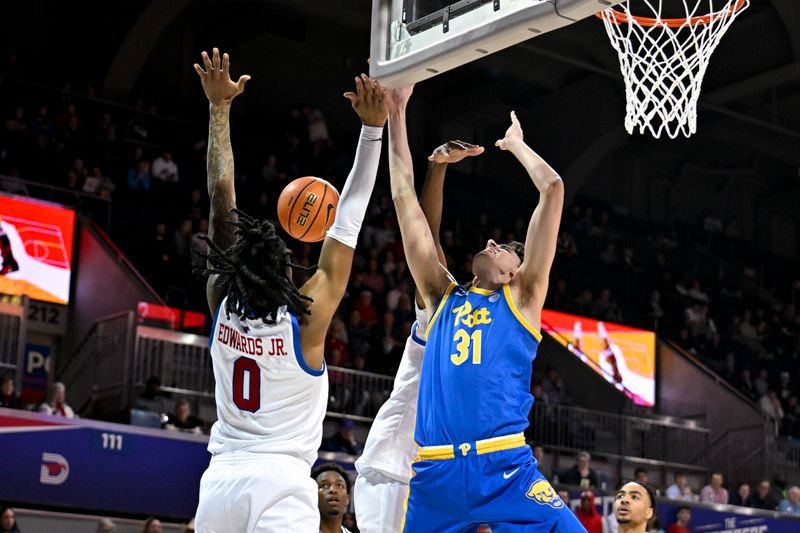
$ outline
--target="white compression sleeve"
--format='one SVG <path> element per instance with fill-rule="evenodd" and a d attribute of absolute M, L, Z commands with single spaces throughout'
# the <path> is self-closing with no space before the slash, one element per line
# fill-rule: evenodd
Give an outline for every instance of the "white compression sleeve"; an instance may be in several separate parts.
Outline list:
<path fill-rule="evenodd" d="M 375 184 L 381 151 L 383 127 L 362 126 L 354 163 L 343 189 L 340 198 L 334 224 L 327 232 L 327 236 L 333 238 L 351 248 L 355 248 L 362 223 Z"/>

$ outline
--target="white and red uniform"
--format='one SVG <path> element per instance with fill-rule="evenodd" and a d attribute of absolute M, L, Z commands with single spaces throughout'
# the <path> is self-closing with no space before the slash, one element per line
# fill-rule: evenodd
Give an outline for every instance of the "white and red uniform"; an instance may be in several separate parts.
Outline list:
<path fill-rule="evenodd" d="M 215 395 L 218 419 L 212 428 L 208 448 L 212 455 L 210 465 L 202 477 L 196 521 L 197 531 L 205 533 L 242 532 L 281 532 L 316 533 L 319 529 L 319 513 L 317 505 L 317 485 L 309 476 L 322 438 L 322 422 L 326 412 L 328 396 L 328 379 L 325 365 L 321 370 L 310 369 L 304 360 L 301 348 L 297 318 L 284 308 L 279 311 L 275 324 L 266 324 L 260 320 L 242 320 L 233 313 L 227 318 L 224 298 L 216 316 L 209 341 L 215 379 Z"/>
<path fill-rule="evenodd" d="M 362 533 L 399 533 L 405 513 L 404 506 L 412 474 L 411 463 L 416 456 L 418 447 L 414 440 L 417 401 L 421 366 L 425 343 L 422 337 L 427 327 L 427 316 L 425 311 L 417 309 L 417 321 L 412 328 L 411 336 L 407 340 L 390 397 L 380 409 L 371 427 L 363 453 L 355 464 L 358 474 L 354 489 L 354 500 L 359 529 Z"/>

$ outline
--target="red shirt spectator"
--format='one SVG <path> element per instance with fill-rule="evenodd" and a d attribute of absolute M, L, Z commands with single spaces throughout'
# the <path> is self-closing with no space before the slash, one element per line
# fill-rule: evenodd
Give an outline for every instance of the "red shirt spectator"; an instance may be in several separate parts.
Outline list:
<path fill-rule="evenodd" d="M 581 496 L 581 501 L 580 506 L 576 512 L 578 518 L 581 523 L 586 529 L 587 533 L 602 533 L 602 520 L 601 515 L 596 511 L 594 500 L 594 494 L 590 491 L 584 491 Z"/>
<path fill-rule="evenodd" d="M 667 533 L 692 533 L 690 529 L 688 528 L 688 524 L 691 519 L 691 513 L 688 507 L 682 507 L 678 509 L 676 519 L 677 517 L 677 521 L 667 530 Z"/>

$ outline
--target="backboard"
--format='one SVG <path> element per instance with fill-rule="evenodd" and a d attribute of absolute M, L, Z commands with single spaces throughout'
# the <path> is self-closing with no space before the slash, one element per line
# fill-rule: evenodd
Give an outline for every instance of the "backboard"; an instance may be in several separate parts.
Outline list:
<path fill-rule="evenodd" d="M 370 60 L 370 76 L 389 88 L 418 82 L 523 41 L 581 20 L 617 3 L 622 0 L 373 0 Z"/>

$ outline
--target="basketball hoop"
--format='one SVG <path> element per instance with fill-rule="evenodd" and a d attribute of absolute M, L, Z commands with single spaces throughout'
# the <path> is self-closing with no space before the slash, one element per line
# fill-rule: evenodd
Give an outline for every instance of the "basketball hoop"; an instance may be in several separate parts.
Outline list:
<path fill-rule="evenodd" d="M 662 0 L 624 0 L 619 6 L 622 11 L 610 7 L 597 14 L 603 21 L 612 45 L 618 54 L 626 90 L 626 109 L 625 128 L 630 135 L 637 129 L 640 134 L 648 130 L 657 139 L 664 131 L 672 140 L 680 134 L 688 137 L 696 132 L 697 104 L 704 75 L 712 53 L 735 18 L 749 6 L 750 0 L 720 0 L 725 4 L 715 11 L 712 0 L 673 0 L 673 4 L 683 2 L 686 17 L 680 18 L 662 18 Z M 650 11 L 653 17 L 632 15 L 630 5 L 633 1 Z M 705 5 L 708 9 L 704 15 L 700 8 Z"/>

